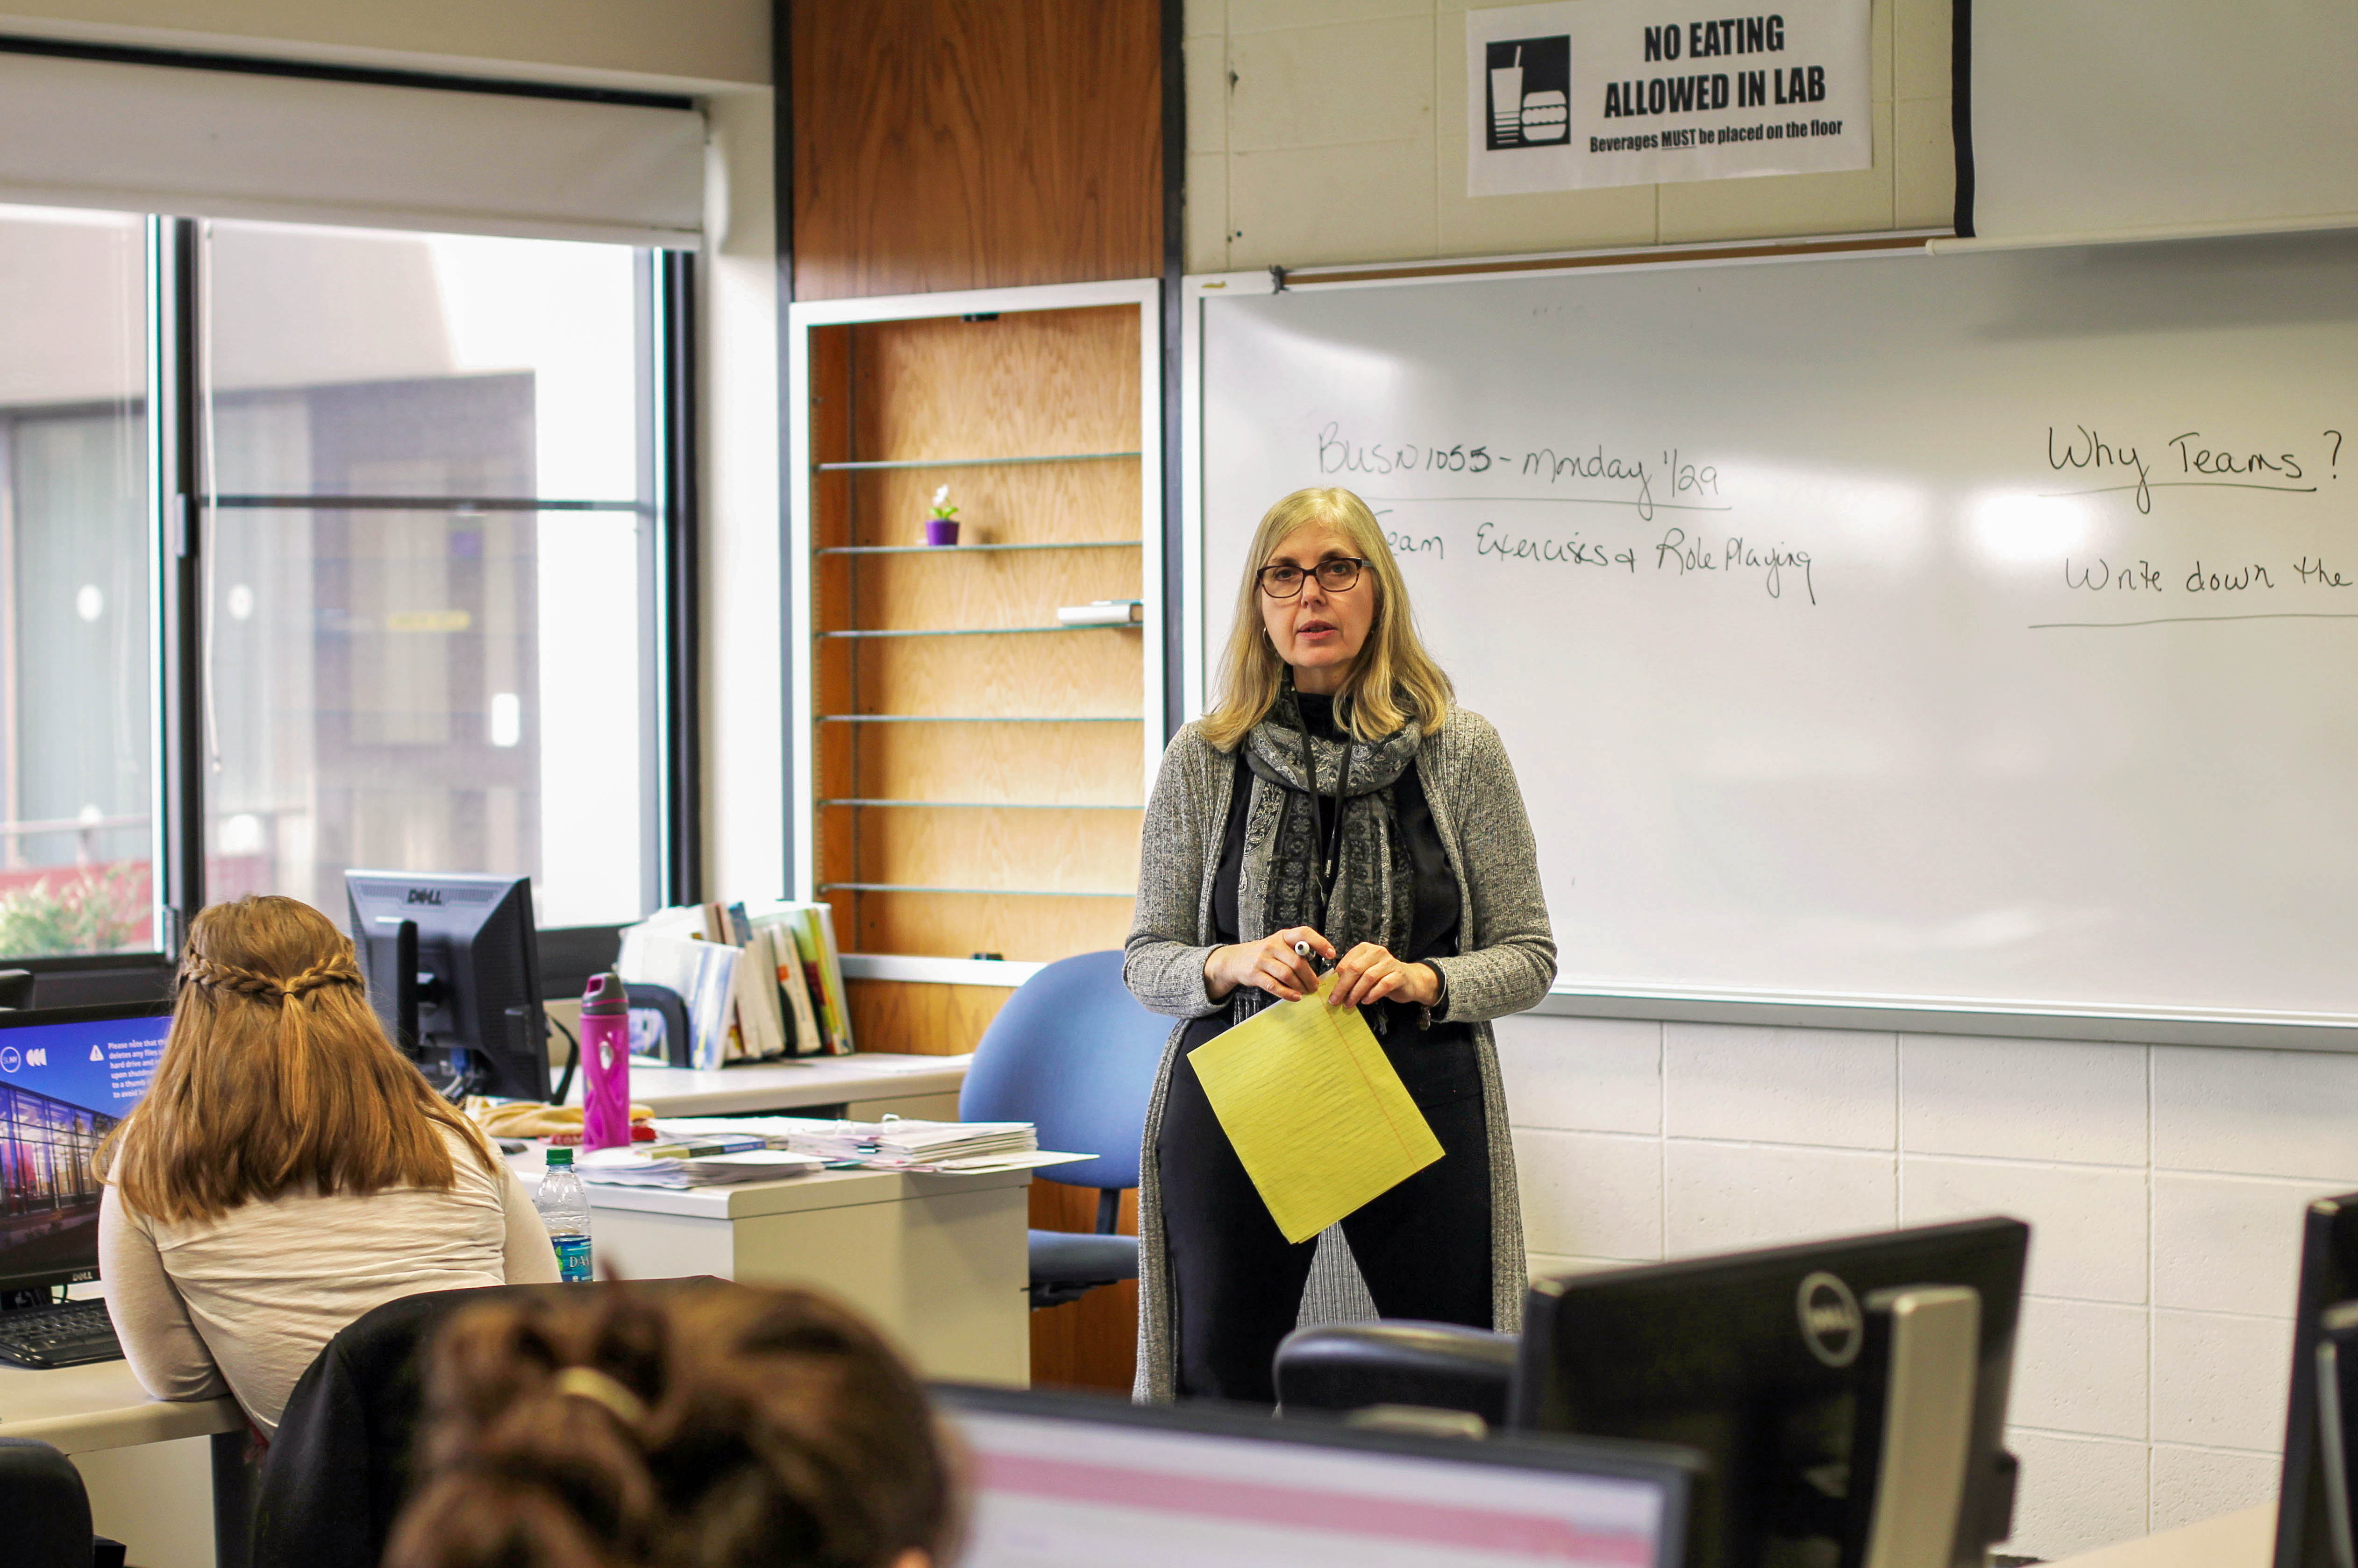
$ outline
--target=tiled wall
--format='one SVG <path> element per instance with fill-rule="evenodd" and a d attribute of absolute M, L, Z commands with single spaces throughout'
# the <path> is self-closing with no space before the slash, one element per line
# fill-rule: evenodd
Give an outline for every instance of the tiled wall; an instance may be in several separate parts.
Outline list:
<path fill-rule="evenodd" d="M 2010 1413 L 2024 1476 L 2012 1552 L 2050 1558 L 2269 1500 L 2276 1489 L 2302 1206 L 2312 1197 L 2358 1187 L 2358 1057 L 2333 1054 L 1524 1017 L 1499 1025 L 1533 1271 L 1563 1271 L 1999 1212 L 2029 1221 L 2034 1232 Z"/>
<path fill-rule="evenodd" d="M 1465 5 L 1456 0 L 1187 0 L 1185 11 L 1188 146 L 1186 268 L 1192 272 L 1541 251 L 1948 225 L 1954 202 L 1950 97 L 1950 0 L 1876 0 L 1873 8 L 1875 161 L 1870 169 L 1843 173 L 1632 187 L 1541 195 L 1475 198 L 1466 196 Z"/>

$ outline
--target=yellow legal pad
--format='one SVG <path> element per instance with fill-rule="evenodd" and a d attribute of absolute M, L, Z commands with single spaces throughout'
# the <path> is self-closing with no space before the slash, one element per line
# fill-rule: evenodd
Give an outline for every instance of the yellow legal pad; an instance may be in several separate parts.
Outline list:
<path fill-rule="evenodd" d="M 1313 996 L 1270 1006 L 1188 1054 L 1210 1104 L 1280 1229 L 1292 1243 L 1305 1241 L 1443 1156 L 1443 1150 L 1357 1008 L 1333 1008 L 1324 1001 L 1335 981 L 1329 973 Z"/>

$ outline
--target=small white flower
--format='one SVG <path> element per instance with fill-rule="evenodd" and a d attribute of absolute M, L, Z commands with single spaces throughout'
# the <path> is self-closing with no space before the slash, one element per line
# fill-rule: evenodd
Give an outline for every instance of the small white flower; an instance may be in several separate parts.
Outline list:
<path fill-rule="evenodd" d="M 935 507 L 938 508 L 946 503 L 948 493 L 948 486 L 945 484 L 938 488 L 934 496 L 932 503 Z"/>

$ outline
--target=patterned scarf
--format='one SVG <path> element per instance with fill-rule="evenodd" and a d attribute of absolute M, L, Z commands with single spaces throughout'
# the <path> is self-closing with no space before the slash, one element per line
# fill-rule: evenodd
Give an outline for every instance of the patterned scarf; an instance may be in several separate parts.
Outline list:
<path fill-rule="evenodd" d="M 1412 725 L 1378 741 L 1340 743 L 1309 734 L 1290 684 L 1245 742 L 1251 785 L 1238 901 L 1238 939 L 1249 943 L 1292 925 L 1311 925 L 1327 937 L 1340 956 L 1362 941 L 1376 942 L 1399 956 L 1410 937 L 1413 905 L 1413 870 L 1408 848 L 1398 834 L 1391 786 L 1415 757 L 1422 737 Z M 1320 829 L 1333 835 L 1339 789 L 1341 819 L 1332 892 L 1322 894 Z M 1239 1022 L 1272 999 L 1255 988 L 1238 989 L 1231 1016 Z M 1314 759 L 1315 787 L 1323 798 L 1313 805 L 1305 758 Z M 1379 1032 L 1383 1028 L 1383 1009 L 1370 1015 Z"/>

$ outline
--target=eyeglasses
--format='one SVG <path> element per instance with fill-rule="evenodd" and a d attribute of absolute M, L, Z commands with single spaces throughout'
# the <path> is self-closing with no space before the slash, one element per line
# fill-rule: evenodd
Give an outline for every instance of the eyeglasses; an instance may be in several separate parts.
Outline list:
<path fill-rule="evenodd" d="M 1260 590 L 1271 598 L 1283 600 L 1296 597 L 1302 592 L 1305 578 L 1314 572 L 1323 591 L 1337 594 L 1353 589 L 1367 563 L 1364 558 L 1335 557 L 1321 561 L 1309 571 L 1289 563 L 1262 568 L 1256 575 Z"/>

